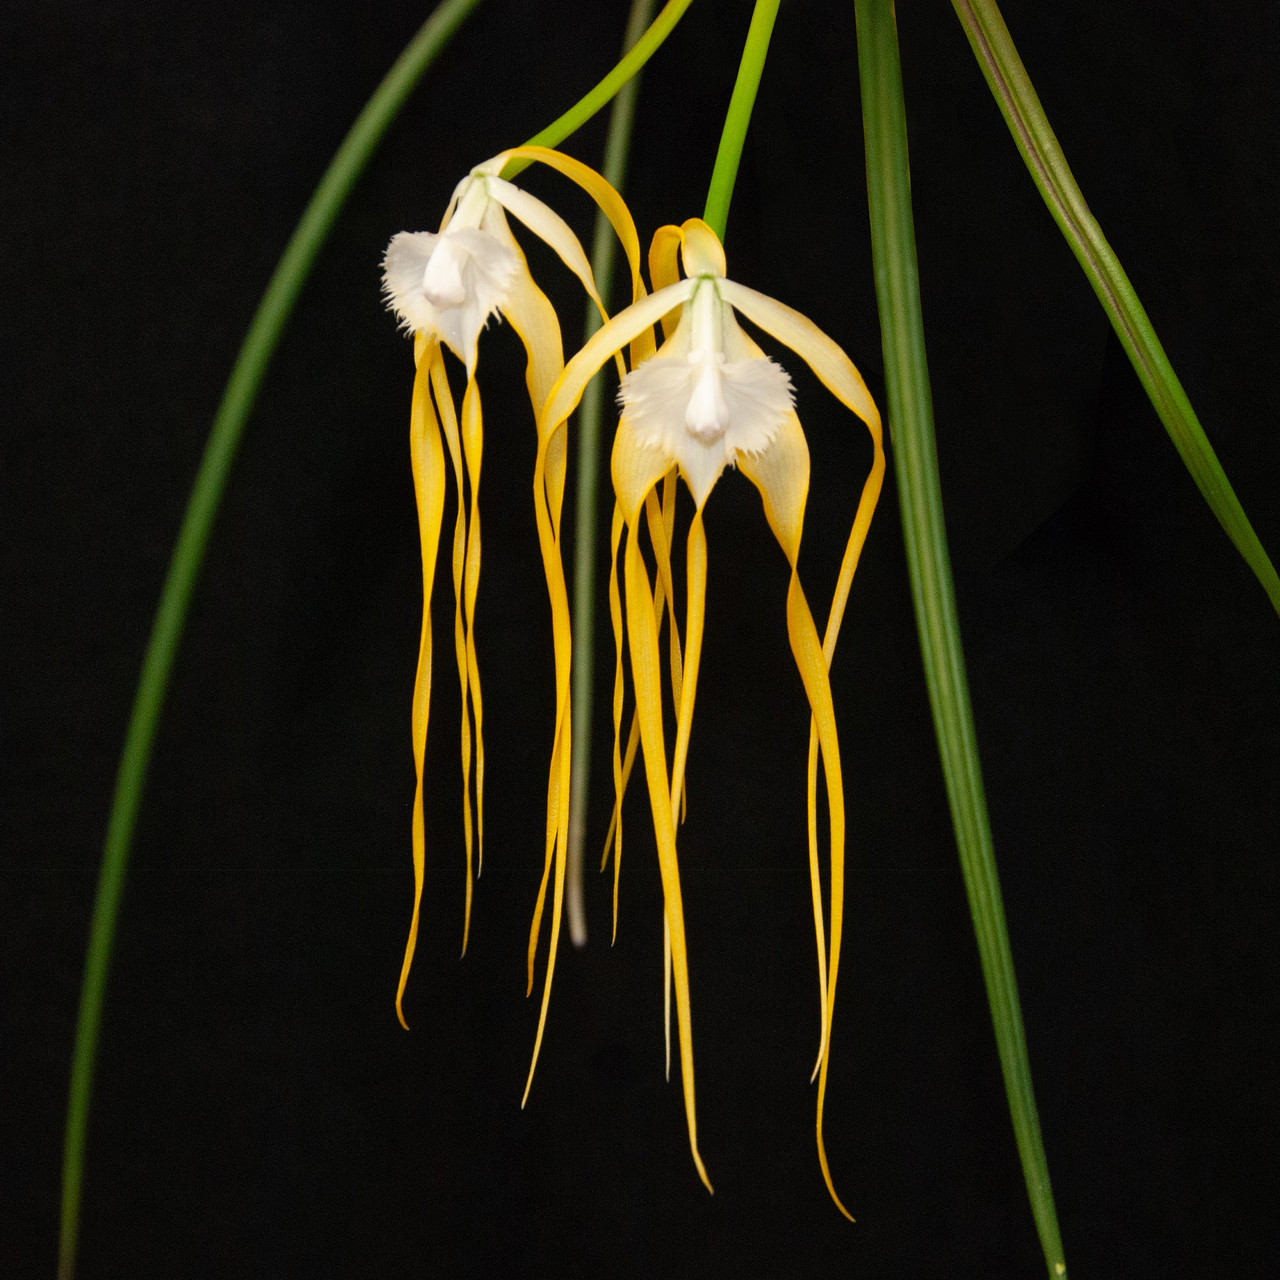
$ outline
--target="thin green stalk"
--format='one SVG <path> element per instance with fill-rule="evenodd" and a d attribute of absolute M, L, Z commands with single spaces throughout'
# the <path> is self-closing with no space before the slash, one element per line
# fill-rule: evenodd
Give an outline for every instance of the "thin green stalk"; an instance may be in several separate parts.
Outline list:
<path fill-rule="evenodd" d="M 73 1053 L 64 1149 L 58 1274 L 61 1280 L 70 1280 L 75 1265 L 88 1119 L 104 996 L 131 842 L 159 716 L 200 566 L 225 485 L 256 393 L 316 257 L 356 180 L 416 84 L 479 0 L 444 0 L 413 38 L 365 106 L 340 147 L 305 210 L 273 274 L 239 352 L 210 433 L 175 546 L 146 651 L 117 776 L 92 917 Z"/>
<path fill-rule="evenodd" d="M 584 898 L 584 845 L 590 769 L 592 726 L 595 587 L 597 563 L 598 487 L 600 463 L 600 438 L 605 379 L 602 371 L 587 386 L 579 409 L 576 460 L 575 555 L 573 612 L 575 639 L 572 660 L 573 747 L 567 865 L 567 909 L 570 937 L 575 946 L 586 945 L 587 934 Z M 620 89 L 613 102 L 602 174 L 618 192 L 623 190 L 639 83 L 638 73 Z M 615 260 L 616 235 L 607 217 L 597 212 L 591 263 L 597 290 L 608 307 Z M 651 19 L 656 0 L 633 0 L 623 43 L 624 56 L 637 43 Z M 586 307 L 584 344 L 601 325 L 600 315 L 593 304 Z"/>
<path fill-rule="evenodd" d="M 994 0 L 953 0 L 953 5 L 1021 155 L 1050 212 L 1086 274 L 1151 401 L 1195 483 L 1222 526 L 1263 587 L 1276 610 L 1280 613 L 1280 578 L 1252 528 L 1214 452 L 1128 278 L 1087 205 L 1065 159 Z"/>
<path fill-rule="evenodd" d="M 668 0 L 656 19 L 609 74 L 576 104 L 545 128 L 531 137 L 525 145 L 556 146 L 585 123 L 615 96 L 639 71 L 665 40 L 693 0 Z M 503 170 L 502 177 L 509 179 L 523 171 L 533 161 L 521 159 L 510 162 Z"/>
<path fill-rule="evenodd" d="M 1039 1236 L 1051 1277 L 1065 1277 L 1066 1269 L 1035 1101 L 970 705 L 944 523 L 924 340 L 911 204 L 905 111 L 892 0 L 855 0 L 873 257 L 894 458 L 915 612 L 940 755 L 1016 1139 Z"/>
<path fill-rule="evenodd" d="M 725 236 L 728 213 L 748 127 L 768 51 L 770 39 L 781 0 L 757 0 L 753 13 L 717 153 L 703 217 L 722 242 Z"/>

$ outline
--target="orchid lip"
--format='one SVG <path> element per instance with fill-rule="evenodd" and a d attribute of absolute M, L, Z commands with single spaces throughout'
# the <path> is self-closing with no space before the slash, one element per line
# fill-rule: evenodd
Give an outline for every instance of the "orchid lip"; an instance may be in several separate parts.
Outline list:
<path fill-rule="evenodd" d="M 424 295 L 433 306 L 441 309 L 461 306 L 467 300 L 467 292 L 462 273 L 467 253 L 445 233 L 439 237 L 424 270 L 422 287 Z"/>
<path fill-rule="evenodd" d="M 730 413 L 723 394 L 723 353 L 717 352 L 713 355 L 704 351 L 689 354 L 689 365 L 698 367 L 698 374 L 685 411 L 685 423 L 692 434 L 705 444 L 712 444 L 724 435 L 730 424 Z"/>

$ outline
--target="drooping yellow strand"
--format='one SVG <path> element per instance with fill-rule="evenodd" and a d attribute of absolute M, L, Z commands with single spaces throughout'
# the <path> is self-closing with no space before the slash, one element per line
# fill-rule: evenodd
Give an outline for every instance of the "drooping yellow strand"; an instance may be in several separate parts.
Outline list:
<path fill-rule="evenodd" d="M 818 739 L 816 722 L 811 717 L 807 769 L 807 833 L 812 905 L 816 942 L 820 997 L 820 1040 L 818 1052 L 810 1078 L 810 1084 L 818 1076 L 827 1048 L 827 959 L 819 858 L 816 804 L 816 792 L 818 753 Z"/>
<path fill-rule="evenodd" d="M 626 610 L 630 656 L 649 794 L 664 894 L 664 907 L 671 934 L 671 949 L 685 1108 L 691 1150 L 698 1173 L 708 1190 L 712 1188 L 697 1146 L 688 961 L 669 777 L 667 771 L 662 717 L 660 663 L 657 629 L 652 606 L 652 587 L 638 547 L 638 509 L 629 515 L 625 568 Z"/>
<path fill-rule="evenodd" d="M 465 569 L 465 604 L 467 635 L 466 660 L 475 735 L 475 789 L 477 856 L 477 876 L 483 867 L 484 832 L 483 809 L 485 762 L 483 736 L 483 707 L 475 641 L 475 614 L 481 567 L 481 539 L 479 505 L 479 492 L 483 447 L 482 409 L 478 385 L 473 379 L 467 386 L 462 405 L 462 441 L 470 489 L 470 506 Z"/>
<path fill-rule="evenodd" d="M 678 254 L 682 239 L 681 227 L 668 225 L 659 228 L 655 233 L 650 246 L 648 257 L 651 284 L 655 292 L 678 282 L 679 278 Z M 681 310 L 677 307 L 666 313 L 660 320 L 664 338 L 669 338 L 677 325 Z"/>
<path fill-rule="evenodd" d="M 615 675 L 612 705 L 613 737 L 612 761 L 615 801 L 601 867 L 603 872 L 612 846 L 615 859 L 613 889 L 613 900 L 611 945 L 616 942 L 620 875 L 620 860 L 622 847 L 621 806 L 624 788 L 620 743 L 621 726 L 625 692 L 624 677 L 624 640 L 617 566 L 619 547 L 624 524 L 621 508 L 615 502 L 611 525 L 611 552 L 609 590 L 609 604 L 615 651 Z"/>
<path fill-rule="evenodd" d="M 665 602 L 671 586 L 670 550 L 674 531 L 675 501 L 677 470 L 673 468 L 664 476 L 662 504 L 659 512 L 655 493 L 646 498 L 646 518 L 659 569 L 655 582 L 653 599 L 656 625 L 660 636 L 663 623 Z M 633 712 L 621 777 L 621 786 L 615 785 L 615 802 L 605 843 L 601 867 L 606 865 L 620 820 L 621 805 L 627 790 L 640 741 L 638 713 Z M 669 654 L 673 704 L 678 707 L 682 680 L 682 662 L 680 637 L 673 610 L 671 611 L 672 626 L 669 635 Z M 683 791 L 680 798 L 680 822 L 685 821 L 686 795 Z M 611 591 L 616 585 L 616 551 L 615 547 L 611 583 Z M 615 632 L 615 639 L 621 636 L 620 623 Z M 615 881 L 617 876 L 617 854 L 615 850 Z M 621 665 L 621 648 L 617 658 Z"/>
<path fill-rule="evenodd" d="M 543 994 L 534 1046 L 526 1086 L 521 1104 L 522 1109 L 529 1096 L 544 1034 L 558 949 L 558 941 L 561 928 L 567 860 L 567 826 L 568 804 L 563 802 L 558 805 L 558 828 L 555 834 L 555 874 L 550 935 Z M 567 798 L 569 789 L 571 750 L 571 720 L 566 716 L 561 726 L 561 734 L 555 748 L 554 759 L 559 768 L 560 798 Z"/>
<path fill-rule="evenodd" d="M 412 852 L 414 876 L 414 896 L 411 923 L 396 994 L 396 1012 L 401 1025 L 407 1028 L 402 1001 L 416 946 L 425 868 L 425 822 L 423 798 L 423 773 L 430 704 L 432 641 L 430 605 L 443 513 L 445 474 L 439 427 L 430 400 L 429 381 L 433 350 L 420 348 L 412 398 L 410 441 L 411 462 L 419 524 L 424 598 L 418 662 L 412 702 L 411 733 L 417 783 L 412 818 Z"/>
<path fill-rule="evenodd" d="M 470 796 L 470 784 L 472 753 L 470 722 L 468 712 L 467 640 L 464 618 L 464 571 L 466 552 L 466 501 L 462 452 L 456 413 L 441 349 L 436 346 L 431 366 L 431 383 L 454 473 L 457 505 L 452 553 L 452 568 L 455 610 L 454 627 L 455 651 L 460 688 L 460 733 L 463 782 L 463 815 L 466 876 L 462 954 L 466 953 L 473 889 L 472 866 L 473 832 Z M 475 383 L 471 379 L 468 389 Z"/>
<path fill-rule="evenodd" d="M 788 634 L 817 728 L 825 774 L 830 830 L 830 936 L 823 1037 L 825 1046 L 819 1069 L 816 1120 L 816 1134 L 820 1166 L 830 1196 L 843 1214 L 853 1220 L 835 1191 L 826 1154 L 823 1130 L 823 1113 L 830 1056 L 830 1042 L 843 920 L 845 819 L 840 756 L 827 665 L 809 607 L 793 566 L 787 601 Z"/>
<path fill-rule="evenodd" d="M 674 588 L 670 557 L 674 527 L 674 500 L 676 472 L 674 467 L 664 479 L 664 503 L 660 506 L 655 490 L 650 492 L 645 501 L 646 520 L 658 570 L 657 579 L 663 595 L 655 594 L 655 621 L 661 633 L 663 597 L 670 603 L 669 655 L 673 705 L 678 707 L 680 703 L 682 679 L 681 643 L 674 605 Z"/>
<path fill-rule="evenodd" d="M 665 1078 L 669 1083 L 671 1055 L 671 996 L 672 974 L 671 932 L 668 918 L 664 907 L 663 916 L 663 984 L 664 1000 L 663 1005 L 665 1061 Z"/>
<path fill-rule="evenodd" d="M 540 436 L 533 486 L 538 537 L 552 614 L 556 681 L 556 716 L 548 797 L 547 846 L 548 858 L 554 853 L 555 873 L 550 942 L 541 1011 L 524 1099 L 527 1100 L 543 1037 L 555 965 L 562 912 L 567 849 L 571 747 L 571 714 L 570 677 L 572 654 L 569 602 L 555 515 L 548 502 L 547 473 L 549 445 L 566 431 L 562 421 Z M 536 916 L 539 924 L 545 887 L 540 893 Z"/>
<path fill-rule="evenodd" d="M 686 588 L 687 604 L 685 658 L 682 683 L 676 696 L 678 709 L 677 734 L 673 760 L 671 805 L 673 814 L 679 809 L 684 789 L 684 780 L 695 700 L 705 619 L 707 556 L 705 533 L 701 510 L 694 515 L 687 538 L 687 567 Z"/>
<path fill-rule="evenodd" d="M 705 534 L 701 510 L 695 513 L 687 539 L 686 607 L 686 643 L 683 679 L 676 688 L 677 733 L 672 770 L 671 793 L 671 811 L 673 815 L 681 809 L 684 796 L 684 783 L 704 628 L 707 561 Z M 668 1079 L 670 1059 L 670 992 L 671 974 L 669 929 L 664 926 L 664 1011 L 666 1022 L 666 1054 Z"/>
<path fill-rule="evenodd" d="M 868 424 L 875 449 L 872 468 L 864 484 L 839 573 L 823 639 L 823 652 L 828 672 L 831 667 L 852 582 L 881 490 L 885 471 L 880 422 L 877 414 Z M 817 724 L 811 719 L 807 772 L 807 800 L 810 865 L 820 982 L 820 1007 L 823 1011 L 819 1050 L 811 1080 L 818 1074 L 826 1049 L 827 1021 L 825 1015 L 827 1000 L 827 977 L 817 842 L 816 797 L 818 750 Z"/>

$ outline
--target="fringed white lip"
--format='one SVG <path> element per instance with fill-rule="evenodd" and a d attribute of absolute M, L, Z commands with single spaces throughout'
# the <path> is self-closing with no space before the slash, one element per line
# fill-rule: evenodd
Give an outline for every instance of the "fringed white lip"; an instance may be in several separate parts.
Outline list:
<path fill-rule="evenodd" d="M 485 226 L 458 226 L 455 218 L 441 233 L 402 232 L 393 237 L 384 256 L 384 293 L 391 309 L 411 332 L 429 331 L 435 333 L 472 369 L 479 335 L 491 317 L 505 304 L 520 264 L 515 251 Z"/>
<path fill-rule="evenodd" d="M 777 363 L 765 357 L 728 360 L 725 347 L 738 327 L 730 308 L 720 300 L 713 280 L 706 280 L 685 305 L 678 327 L 660 352 L 624 377 L 617 396 L 628 424 L 641 446 L 659 448 L 678 462 L 696 502 L 700 507 L 724 469 L 735 465 L 739 454 L 761 454 L 772 443 L 795 402 L 790 378 Z"/>
<path fill-rule="evenodd" d="M 438 336 L 473 372 L 476 362 L 478 337 L 491 316 L 503 309 L 522 263 L 500 206 L 490 197 L 487 179 L 470 176 L 458 185 L 440 233 L 402 232 L 392 238 L 383 260 L 383 290 L 389 306 L 411 333 L 428 332 Z"/>

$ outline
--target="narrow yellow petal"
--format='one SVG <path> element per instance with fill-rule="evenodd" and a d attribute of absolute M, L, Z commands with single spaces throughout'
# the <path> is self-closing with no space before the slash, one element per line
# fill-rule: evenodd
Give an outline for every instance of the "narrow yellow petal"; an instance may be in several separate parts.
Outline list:
<path fill-rule="evenodd" d="M 560 215 L 532 194 L 497 176 L 487 180 L 488 193 L 553 250 L 577 277 L 596 306 L 603 319 L 607 318 L 606 310 L 597 290 L 589 261 L 578 237 Z"/>
<path fill-rule="evenodd" d="M 410 446 L 422 558 L 424 600 L 418 663 L 413 695 L 411 723 L 416 782 L 411 831 L 414 878 L 414 897 L 410 928 L 396 994 L 396 1012 L 401 1025 L 408 1028 L 401 1005 L 416 946 L 425 868 L 425 826 L 423 796 L 423 775 L 430 704 L 432 643 L 430 605 L 443 513 L 445 470 L 439 428 L 430 400 L 429 385 L 431 358 L 427 343 L 420 352 L 412 396 Z"/>
<path fill-rule="evenodd" d="M 700 510 L 694 514 L 688 537 L 686 587 L 686 643 L 683 679 L 677 681 L 673 675 L 674 697 L 677 707 L 677 733 L 671 777 L 671 814 L 680 811 L 695 699 L 704 626 L 707 561 L 705 533 Z M 666 1062 L 668 1080 L 670 1064 L 670 1018 L 671 942 L 669 926 L 664 914 L 664 1010 L 666 1025 Z M 674 600 L 671 611 L 673 634 L 675 629 Z"/>
<path fill-rule="evenodd" d="M 672 968 L 671 935 L 669 921 L 664 908 L 663 917 L 663 983 L 664 999 L 663 1004 L 664 1018 L 665 1078 L 669 1083 L 671 1055 L 671 1002 Z"/>
<path fill-rule="evenodd" d="M 680 704 L 682 680 L 682 662 L 680 640 L 674 607 L 674 590 L 670 556 L 670 549 L 674 520 L 668 521 L 667 510 L 660 506 L 656 491 L 651 489 L 645 499 L 646 520 L 658 570 L 655 592 L 655 623 L 661 633 L 664 599 L 671 602 L 669 645 L 669 656 L 673 703 L 677 708 Z M 674 470 L 668 470 L 666 479 L 672 478 Z"/>
<path fill-rule="evenodd" d="M 818 1053 L 810 1078 L 810 1084 L 817 1076 L 827 1051 L 827 961 L 819 860 L 816 803 L 816 788 L 818 757 L 818 739 L 816 722 L 811 718 L 807 771 L 807 824 L 809 864 L 818 967 L 820 1004 L 820 1040 Z"/>
<path fill-rule="evenodd" d="M 460 736 L 463 783 L 463 815 L 466 876 L 462 954 L 466 953 L 472 900 L 472 862 L 473 834 L 470 798 L 470 783 L 472 752 L 470 722 L 468 712 L 467 643 L 464 621 L 464 599 L 463 582 L 466 551 L 466 497 L 464 483 L 463 463 L 458 424 L 441 348 L 437 346 L 434 350 L 431 366 L 431 385 L 453 468 L 457 495 L 457 508 L 452 553 L 452 569 L 455 609 L 454 632 L 456 661 L 460 685 Z"/>
<path fill-rule="evenodd" d="M 563 423 L 546 443 L 543 470 L 546 496 L 553 537 L 558 543 L 560 538 L 562 510 L 566 485 L 568 432 L 567 425 Z"/>
<path fill-rule="evenodd" d="M 508 150 L 484 167 L 496 164 L 493 172 L 498 173 L 509 160 L 525 158 L 544 163 L 572 180 L 588 193 L 610 220 L 627 258 L 632 277 L 633 300 L 643 296 L 644 290 L 640 275 L 640 255 L 639 240 L 631 214 L 617 191 L 599 173 L 572 157 L 549 148 L 537 146 L 523 146 Z"/>
<path fill-rule="evenodd" d="M 681 242 L 681 230 L 675 226 L 668 225 L 659 228 L 651 242 L 648 258 L 651 285 L 655 292 L 679 282 L 678 254 Z M 660 318 L 664 339 L 669 339 L 678 322 L 680 313 L 677 307 Z"/>
<path fill-rule="evenodd" d="M 672 461 L 663 448 L 641 444 L 625 412 L 616 430 L 611 458 L 611 470 L 616 498 L 629 525 L 635 523 L 640 509 L 654 487 L 670 470 Z M 655 554 L 665 545 L 665 539 L 660 538 Z"/>
<path fill-rule="evenodd" d="M 609 587 L 609 606 L 615 649 L 615 678 L 612 704 L 613 738 L 612 762 L 615 797 L 614 809 L 606 841 L 602 872 L 612 846 L 615 860 L 613 890 L 613 919 L 611 945 L 616 942 L 618 911 L 618 898 L 622 844 L 621 805 L 625 790 L 620 752 L 620 735 L 625 692 L 624 673 L 624 641 L 620 593 L 617 570 L 619 549 L 624 523 L 621 510 L 615 502 L 611 525 L 611 560 Z M 638 724 L 634 730 L 638 738 Z"/>
<path fill-rule="evenodd" d="M 651 595 L 652 588 L 639 549 L 637 522 L 629 518 L 625 566 L 626 614 L 632 672 L 640 721 L 642 744 L 663 888 L 665 910 L 671 932 L 671 946 L 684 1098 L 690 1145 L 695 1165 L 705 1186 L 712 1190 L 697 1144 L 687 947 L 663 731 L 659 648 Z"/>
<path fill-rule="evenodd" d="M 686 596 L 686 639 L 683 678 L 680 690 L 676 696 L 678 705 L 677 734 L 672 767 L 672 787 L 671 806 L 673 814 L 678 811 L 682 794 L 696 693 L 705 618 L 705 601 L 707 574 L 707 547 L 701 510 L 694 514 L 687 538 Z"/>
<path fill-rule="evenodd" d="M 535 416 L 540 412 L 550 390 L 564 369 L 561 331 L 555 310 L 549 300 L 525 270 L 513 278 L 502 312 L 525 346 L 527 357 L 526 381 Z"/>
<path fill-rule="evenodd" d="M 798 422 L 787 421 L 783 438 L 758 458 L 742 457 L 740 465 L 761 491 L 770 525 L 794 567 L 798 554 L 808 476 L 807 445 L 794 437 L 800 428 Z M 824 658 L 829 671 L 851 585 L 882 486 L 885 467 L 879 415 L 868 395 L 864 419 L 872 437 L 874 452 L 872 470 L 865 481 L 834 592 L 823 641 Z M 818 1058 L 813 1073 L 817 1075 L 827 1048 L 827 971 L 817 847 L 816 798 L 818 737 L 816 722 L 811 724 L 807 780 L 807 805 L 811 883 L 818 955 L 822 1025 Z M 861 383 L 861 378 L 842 352 L 803 317 L 777 304 L 786 320 L 797 319 L 818 335 L 818 348 L 827 364 L 837 371 L 829 376 L 844 378 L 851 395 Z M 764 354 L 755 342 L 737 326 L 727 332 L 730 358 L 741 359 Z M 803 448 L 805 455 L 803 469 L 796 455 Z M 857 414 L 855 404 L 844 402 Z"/>
<path fill-rule="evenodd" d="M 655 524 L 650 508 L 651 493 L 645 500 L 646 515 L 654 548 L 661 548 L 658 558 L 667 557 L 666 580 L 670 582 L 669 557 L 674 528 L 677 470 L 671 467 L 664 478 L 660 522 Z M 602 860 L 602 869 L 607 862 L 611 844 L 619 821 L 621 804 L 628 787 L 639 742 L 639 716 L 633 712 L 619 786 L 615 778 L 615 802 Z M 678 706 L 682 679 L 682 662 L 679 634 L 672 611 L 673 626 L 669 634 L 671 677 L 674 703 Z M 654 589 L 654 606 L 655 622 L 660 635 L 663 621 L 666 590 L 663 584 L 663 574 L 659 571 Z M 684 822 L 687 805 L 687 787 L 680 796 L 680 823 Z M 616 587 L 616 546 L 611 577 L 611 591 Z M 615 755 L 618 747 L 618 724 L 615 728 Z M 618 657 L 620 679 L 622 656 L 619 648 Z M 615 697 L 621 697 L 620 687 L 616 686 Z M 617 885 L 617 869 L 615 865 L 615 900 Z"/>
<path fill-rule="evenodd" d="M 680 227 L 681 243 L 681 255 L 686 275 L 691 277 L 708 275 L 724 277 L 727 269 L 723 248 L 714 231 L 701 218 L 690 218 Z"/>
<path fill-rule="evenodd" d="M 878 437 L 874 437 L 875 451 L 872 468 L 864 484 L 839 573 L 823 641 L 824 654 L 830 667 L 853 578 L 882 487 L 885 470 L 885 456 Z"/>
<path fill-rule="evenodd" d="M 879 444 L 881 434 L 880 415 L 861 375 L 843 350 L 816 325 L 801 313 L 775 300 L 730 280 L 717 281 L 721 298 L 761 328 L 801 356 L 828 390 L 865 423 Z"/>
<path fill-rule="evenodd" d="M 570 681 L 572 646 L 569 604 L 560 545 L 548 499 L 547 472 L 548 447 L 562 423 L 558 423 L 549 433 L 540 430 L 533 485 L 537 529 L 552 617 L 556 686 L 556 716 L 548 790 L 547 857 L 554 855 L 555 873 L 550 945 L 541 1011 L 524 1099 L 528 1097 L 543 1038 L 558 945 L 563 906 L 569 807 L 572 715 Z M 530 971 L 545 890 L 546 876 L 545 869 L 530 946 Z"/>
<path fill-rule="evenodd" d="M 647 329 L 651 329 L 666 311 L 686 300 L 693 292 L 695 281 L 682 281 L 668 289 L 646 297 L 620 312 L 598 330 L 571 359 L 550 394 L 540 414 L 539 427 L 540 436 L 549 436 L 576 409 L 587 384 L 604 362 Z"/>
<path fill-rule="evenodd" d="M 531 1062 L 521 1106 L 526 1104 L 530 1092 L 544 1034 L 555 967 L 562 919 L 567 858 L 567 831 L 571 749 L 571 717 L 566 715 L 561 726 L 561 740 L 557 746 L 560 768 L 560 793 L 567 801 L 559 806 L 560 820 L 556 841 L 555 878 L 550 937 L 543 996 Z"/>
<path fill-rule="evenodd" d="M 554 858 L 555 837 L 559 824 L 559 791 L 560 773 L 557 741 L 553 749 L 548 782 L 544 854 L 544 867 L 535 903 L 527 950 L 527 981 L 526 998 L 530 995 L 533 988 L 536 952 L 545 902 L 545 897 Z"/>
<path fill-rule="evenodd" d="M 513 282 L 503 313 L 524 344 L 527 355 L 526 381 L 535 416 L 539 414 L 551 389 L 563 371 L 562 339 L 557 317 L 548 299 L 525 272 Z M 562 432 L 548 446 L 545 464 L 547 502 L 549 506 L 554 534 L 558 540 L 567 466 L 566 433 Z"/>
<path fill-rule="evenodd" d="M 853 578 L 882 486 L 885 469 L 885 457 L 878 437 L 873 436 L 875 451 L 872 469 L 863 487 L 833 596 L 823 640 L 823 654 L 829 671 L 831 666 Z M 827 999 L 827 983 L 817 849 L 816 800 L 818 737 L 816 723 L 811 721 L 807 779 L 807 800 L 811 874 L 819 964 L 820 997 L 824 1011 Z M 826 1020 L 824 1015 L 818 1058 L 813 1072 L 816 1077 L 826 1050 Z"/>
<path fill-rule="evenodd" d="M 669 549 L 673 544 L 677 490 L 678 468 L 672 467 L 664 478 L 662 497 L 662 521 L 665 546 Z M 672 627 L 669 633 L 671 673 L 674 705 L 678 706 L 682 681 L 682 661 L 679 635 L 674 612 L 674 600 L 671 600 L 671 616 Z M 687 786 L 681 791 L 679 821 L 682 825 L 685 820 L 687 807 Z M 661 600 L 655 596 L 655 620 L 660 632 L 662 624 Z"/>
<path fill-rule="evenodd" d="M 548 778 L 544 871 L 537 896 L 528 945 L 528 993 L 532 991 L 536 950 L 545 902 L 545 897 L 562 821 L 567 823 L 568 781 L 561 758 L 562 743 L 560 725 L 568 706 L 568 672 L 571 660 L 569 616 L 559 544 L 559 525 L 565 487 L 567 431 L 559 430 L 548 439 L 540 438 L 534 481 L 535 513 L 552 611 L 557 689 L 557 719 Z M 502 312 L 522 340 L 527 352 L 526 380 L 534 413 L 540 413 L 550 391 L 563 372 L 563 352 L 559 322 L 549 300 L 525 272 L 515 279 Z M 548 983 L 554 962 L 554 939 L 558 938 L 558 907 L 553 907 L 553 948 L 548 970 Z M 536 1044 L 540 1046 L 546 1008 L 545 1001 Z"/>
<path fill-rule="evenodd" d="M 823 1113 L 830 1056 L 830 1043 L 843 921 L 845 820 L 841 763 L 827 666 L 815 625 L 797 575 L 793 567 L 787 602 L 787 624 L 792 650 L 803 681 L 818 734 L 825 773 L 830 829 L 830 935 L 824 1034 L 825 1047 L 819 1071 L 816 1122 L 816 1134 L 820 1166 L 829 1194 L 844 1216 L 852 1218 L 835 1191 L 826 1154 L 823 1127 Z"/>
<path fill-rule="evenodd" d="M 482 869 L 484 841 L 483 807 L 485 762 L 483 739 L 483 708 L 475 640 L 475 614 L 481 568 L 481 533 L 478 495 L 480 483 L 483 447 L 483 426 L 481 402 L 478 384 L 472 379 L 466 388 L 462 408 L 462 441 L 470 490 L 470 506 L 465 569 L 465 602 L 467 637 L 466 660 L 475 736 L 475 793 L 477 856 L 477 877 Z"/>

